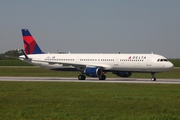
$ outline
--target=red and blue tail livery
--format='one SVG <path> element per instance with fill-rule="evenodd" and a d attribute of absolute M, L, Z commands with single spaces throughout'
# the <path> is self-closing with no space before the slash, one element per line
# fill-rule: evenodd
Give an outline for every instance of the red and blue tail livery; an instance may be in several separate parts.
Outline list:
<path fill-rule="evenodd" d="M 38 45 L 31 34 L 30 33 L 28 29 L 22 29 L 22 35 L 24 43 L 24 47 L 26 54 L 42 54 L 43 53 Z"/>

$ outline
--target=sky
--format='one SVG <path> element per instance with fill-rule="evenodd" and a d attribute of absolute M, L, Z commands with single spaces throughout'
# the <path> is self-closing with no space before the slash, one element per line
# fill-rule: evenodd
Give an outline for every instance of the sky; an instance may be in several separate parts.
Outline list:
<path fill-rule="evenodd" d="M 21 30 L 25 28 L 29 30 L 34 37 L 42 51 L 51 53 L 63 51 L 63 52 L 80 53 L 119 53 L 117 52 L 126 53 L 151 53 L 160 54 L 168 58 L 180 58 L 180 0 L 0 0 L 0 53 L 3 53 L 9 50 L 18 49 L 23 49 L 23 46 Z"/>

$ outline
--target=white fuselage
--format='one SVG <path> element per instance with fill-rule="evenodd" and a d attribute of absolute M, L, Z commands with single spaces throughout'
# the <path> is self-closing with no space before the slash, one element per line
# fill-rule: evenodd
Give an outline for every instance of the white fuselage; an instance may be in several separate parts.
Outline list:
<path fill-rule="evenodd" d="M 32 64 L 42 66 L 50 69 L 53 68 L 75 68 L 79 70 L 82 68 L 87 67 L 98 67 L 102 68 L 106 71 L 122 71 L 141 72 L 161 72 L 170 70 L 173 68 L 173 64 L 170 62 L 164 57 L 160 55 L 154 54 L 30 54 L 32 55 L 27 55 L 29 59 L 25 59 L 25 55 L 20 56 L 19 59 L 23 60 Z"/>

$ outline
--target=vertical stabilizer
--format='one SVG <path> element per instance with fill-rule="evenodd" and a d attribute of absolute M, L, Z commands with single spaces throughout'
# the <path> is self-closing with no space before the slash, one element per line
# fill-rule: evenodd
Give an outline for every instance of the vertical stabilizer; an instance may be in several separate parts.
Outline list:
<path fill-rule="evenodd" d="M 24 45 L 24 47 L 26 54 L 42 54 L 43 53 L 38 45 L 33 37 L 30 33 L 28 29 L 22 29 L 22 34 Z"/>

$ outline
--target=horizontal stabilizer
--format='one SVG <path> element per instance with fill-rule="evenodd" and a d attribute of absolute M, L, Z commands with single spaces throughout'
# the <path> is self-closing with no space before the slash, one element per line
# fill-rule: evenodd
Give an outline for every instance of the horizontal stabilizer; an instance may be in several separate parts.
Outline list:
<path fill-rule="evenodd" d="M 26 54 L 22 48 L 21 51 L 25 57 L 25 59 L 29 59 L 27 55 Z"/>

